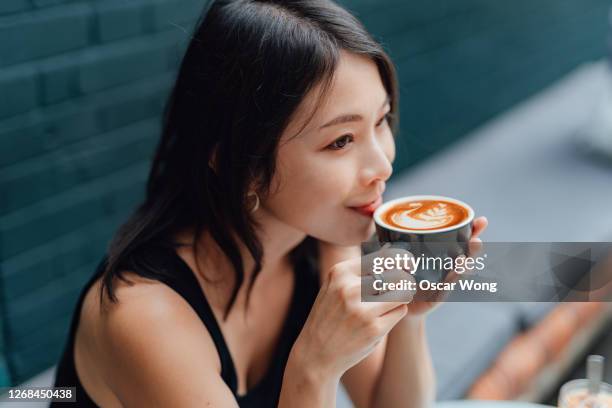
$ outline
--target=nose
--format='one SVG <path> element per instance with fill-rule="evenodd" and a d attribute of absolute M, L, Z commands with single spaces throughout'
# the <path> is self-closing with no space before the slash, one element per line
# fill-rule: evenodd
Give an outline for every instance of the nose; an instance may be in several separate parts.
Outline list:
<path fill-rule="evenodd" d="M 384 190 L 384 182 L 392 175 L 392 167 L 390 158 L 384 148 L 378 140 L 374 139 L 372 142 L 368 144 L 363 156 L 362 161 L 363 165 L 359 176 L 360 182 L 364 187 L 368 187 L 372 185 L 378 184 L 382 185 L 382 190 Z"/>

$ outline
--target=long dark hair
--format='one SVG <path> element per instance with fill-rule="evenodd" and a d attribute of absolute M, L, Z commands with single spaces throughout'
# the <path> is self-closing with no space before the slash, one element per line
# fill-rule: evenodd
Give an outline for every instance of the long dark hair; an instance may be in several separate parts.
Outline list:
<path fill-rule="evenodd" d="M 104 288 L 112 302 L 117 302 L 113 287 L 114 276 L 128 282 L 122 272 L 129 269 L 147 278 L 163 278 L 163 272 L 144 260 L 143 253 L 149 245 L 173 246 L 172 235 L 185 228 L 194 228 L 193 251 L 197 254 L 197 241 L 206 230 L 231 262 L 237 279 L 224 316 L 229 314 L 244 279 L 244 265 L 236 239 L 240 239 L 256 261 L 248 292 L 261 268 L 263 253 L 261 244 L 256 235 L 257 225 L 249 210 L 249 190 L 255 182 L 260 198 L 268 193 L 275 166 L 277 149 L 280 137 L 305 95 L 321 83 L 319 98 L 329 89 L 342 50 L 366 56 L 376 63 L 384 86 L 390 96 L 392 129 L 396 129 L 398 95 L 395 69 L 385 51 L 367 32 L 360 22 L 346 10 L 329 0 L 228 0 L 212 2 L 197 25 L 181 64 L 177 79 L 166 107 L 162 133 L 148 177 L 145 200 L 119 229 L 109 245 L 100 296 L 101 303 Z M 314 248 L 313 239 L 307 238 L 291 253 L 292 257 L 303 256 Z"/>

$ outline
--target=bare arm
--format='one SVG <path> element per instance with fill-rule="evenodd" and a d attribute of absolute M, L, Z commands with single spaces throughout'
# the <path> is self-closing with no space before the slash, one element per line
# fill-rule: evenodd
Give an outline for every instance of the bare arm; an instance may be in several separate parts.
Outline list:
<path fill-rule="evenodd" d="M 433 405 L 435 397 L 435 378 L 425 337 L 423 318 L 407 316 L 394 327 L 386 337 L 386 342 L 381 342 L 375 351 L 366 358 L 346 372 L 342 380 L 355 406 L 359 408 L 374 407 L 427 407 Z"/>
<path fill-rule="evenodd" d="M 387 336 L 387 345 L 382 368 L 376 387 L 372 407 L 426 407 L 433 406 L 435 398 L 435 376 L 426 339 L 424 317 L 420 316 L 413 317 L 409 315 L 403 318 L 390 332 Z"/>
<path fill-rule="evenodd" d="M 101 364 L 105 379 L 123 406 L 128 407 L 238 407 L 237 403 L 231 391 L 220 376 L 220 364 L 214 344 L 207 330 L 191 307 L 176 293 L 160 284 L 153 284 L 142 287 L 125 288 L 119 297 L 120 302 L 104 317 L 101 343 L 104 360 Z"/>
<path fill-rule="evenodd" d="M 425 335 L 424 324 L 424 318 L 406 316 L 386 335 L 371 353 L 357 364 L 346 371 L 342 377 L 342 382 L 355 406 L 359 408 L 404 406 L 408 405 L 418 407 L 427 406 L 433 403 L 435 388 L 435 379 Z M 324 250 L 321 260 L 322 271 L 326 270 L 335 263 L 360 255 L 360 247 L 342 247 L 323 244 Z"/>
<path fill-rule="evenodd" d="M 235 397 L 220 375 L 221 368 L 216 348 L 207 330 L 197 315 L 185 300 L 165 285 L 155 283 L 122 288 L 118 293 L 119 301 L 102 320 L 101 341 L 100 359 L 99 364 L 105 379 L 124 407 L 238 407 Z M 334 407 L 336 391 L 339 379 L 330 374 L 324 373 L 309 364 L 309 356 L 302 352 L 299 345 L 293 348 L 285 370 L 279 403 L 279 407 Z"/>
<path fill-rule="evenodd" d="M 316 367 L 310 367 L 308 363 L 308 356 L 301 353 L 298 346 L 293 348 L 285 370 L 278 408 L 335 407 L 336 399 L 336 394 L 339 383 L 339 378 L 327 374 L 323 372 L 318 371 Z"/>
<path fill-rule="evenodd" d="M 387 334 L 408 311 L 405 302 L 361 302 L 361 260 L 358 247 L 343 248 L 320 243 L 322 250 L 320 260 L 321 286 L 309 315 L 295 343 L 286 370 L 281 401 L 281 406 L 334 407 L 336 400 L 336 393 L 339 380 L 346 372 L 372 354 Z M 364 392 L 360 388 L 359 395 L 372 395 L 369 391 Z M 371 372 L 365 373 L 369 365 L 360 371 L 371 376 Z M 373 378 L 369 376 L 370 381 L 368 385 L 374 383 Z"/>

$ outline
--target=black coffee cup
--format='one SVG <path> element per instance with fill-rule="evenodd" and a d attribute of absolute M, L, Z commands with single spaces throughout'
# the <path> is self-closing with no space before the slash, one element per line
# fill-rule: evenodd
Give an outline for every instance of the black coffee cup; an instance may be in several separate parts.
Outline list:
<path fill-rule="evenodd" d="M 388 201 L 377 208 L 373 216 L 376 227 L 376 233 L 380 244 L 391 243 L 391 246 L 407 250 L 415 256 L 453 258 L 468 254 L 468 244 L 471 237 L 474 211 L 468 204 L 453 198 L 434 195 L 417 195 L 408 196 Z M 425 230 L 400 227 L 385 222 L 383 216 L 391 209 L 401 204 L 412 202 L 417 202 L 427 200 L 446 202 L 460 206 L 467 211 L 467 216 L 458 223 L 445 227 Z M 443 282 L 449 270 L 438 267 L 427 267 L 418 269 L 413 275 L 417 281 L 424 279 L 434 282 Z"/>

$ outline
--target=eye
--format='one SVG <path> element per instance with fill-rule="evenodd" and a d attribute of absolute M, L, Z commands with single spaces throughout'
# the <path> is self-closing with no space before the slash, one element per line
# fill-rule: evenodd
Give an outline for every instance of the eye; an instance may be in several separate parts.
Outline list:
<path fill-rule="evenodd" d="M 349 143 L 353 141 L 353 136 L 349 134 L 340 137 L 333 142 L 329 145 L 326 147 L 332 150 L 337 150 L 344 149 Z"/>
<path fill-rule="evenodd" d="M 392 114 L 391 112 L 387 112 L 376 124 L 376 127 L 378 127 L 384 123 L 382 122 L 388 122 L 392 116 Z"/>

